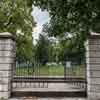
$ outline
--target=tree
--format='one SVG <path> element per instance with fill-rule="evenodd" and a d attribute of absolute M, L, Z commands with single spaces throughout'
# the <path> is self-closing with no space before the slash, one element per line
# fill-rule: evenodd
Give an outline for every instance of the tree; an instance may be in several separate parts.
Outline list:
<path fill-rule="evenodd" d="M 62 51 L 61 53 L 63 58 L 66 58 L 66 56 L 72 57 L 73 56 L 77 56 L 77 60 L 82 59 L 84 56 L 85 49 L 83 43 L 84 45 L 84 42 L 87 38 L 91 31 L 96 32 L 100 32 L 100 0 L 33 0 L 33 4 L 39 7 L 43 10 L 47 10 L 49 13 L 51 18 L 49 22 L 44 25 L 43 31 L 47 33 L 49 34 L 47 35 L 63 38 L 66 32 L 67 32 L 73 36 L 75 37 L 68 40 L 64 41 L 66 45 L 62 46 Z"/>
<path fill-rule="evenodd" d="M 63 34 L 64 32 L 75 33 L 82 33 L 82 34 L 85 40 L 88 34 L 89 36 L 90 31 L 99 32 L 100 32 L 100 5 L 99 7 L 100 3 L 100 0 L 33 0 L 33 4 L 40 7 L 43 10 L 47 9 L 50 15 L 51 15 L 51 19 L 49 24 L 48 25 L 48 29 L 51 30 L 52 30 L 52 34 L 55 34 L 56 32 L 56 35 Z"/>
<path fill-rule="evenodd" d="M 32 5 L 30 1 L 31 0 L 24 0 L 26 1 L 20 0 L 0 0 L 0 32 L 6 32 L 6 31 L 11 33 L 15 35 L 16 35 L 17 45 L 17 57 L 23 59 L 21 58 L 28 59 L 30 55 L 31 58 L 32 46 L 32 29 L 35 25 L 34 19 L 33 18 L 31 14 L 32 10 Z"/>
<path fill-rule="evenodd" d="M 48 39 L 45 35 L 40 34 L 39 39 L 37 42 L 35 54 L 35 58 L 36 58 L 38 62 L 44 65 L 49 61 L 49 45 L 50 43 Z"/>
<path fill-rule="evenodd" d="M 21 32 L 29 34 L 31 31 L 32 33 L 32 28 L 35 24 L 32 15 L 31 17 L 32 6 L 31 8 L 32 4 L 31 5 L 30 7 L 29 4 L 29 0 L 25 0 L 24 2 L 21 0 L 1 0 L 0 3 L 0 32 L 2 32 L 7 31 L 12 33 L 15 34 L 17 33 L 17 30 L 21 30 Z"/>
<path fill-rule="evenodd" d="M 59 57 L 60 61 L 64 61 L 71 60 L 79 63 L 83 62 L 85 57 L 85 53 L 84 42 L 82 38 L 84 37 L 80 36 L 80 34 L 76 34 L 78 35 L 76 36 L 62 40 L 61 39 L 60 44 L 62 47 L 61 46 L 62 49 L 59 55 Z"/>
<path fill-rule="evenodd" d="M 30 60 L 31 61 L 33 57 L 33 48 L 32 39 L 27 37 L 28 36 L 24 37 L 26 36 L 20 36 L 22 35 L 18 36 L 16 42 L 17 40 L 16 50 L 17 48 L 16 53 L 17 61 L 23 61 Z"/>
<path fill-rule="evenodd" d="M 56 41 L 54 43 L 53 42 L 51 47 L 53 48 L 51 48 L 50 57 L 52 62 L 54 62 L 58 63 L 60 61 L 59 57 L 60 51 L 61 53 L 62 48 L 58 40 Z"/>

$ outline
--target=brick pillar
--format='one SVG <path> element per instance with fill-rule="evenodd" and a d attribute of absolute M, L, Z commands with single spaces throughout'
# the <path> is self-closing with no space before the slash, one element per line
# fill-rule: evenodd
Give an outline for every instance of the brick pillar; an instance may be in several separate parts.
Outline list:
<path fill-rule="evenodd" d="M 13 53 L 15 44 L 13 36 L 9 33 L 5 32 L 6 33 L 0 33 L 0 98 L 3 98 L 8 99 L 10 97 L 11 91 L 11 84 L 12 70 L 13 65 L 14 61 L 14 51 Z"/>
<path fill-rule="evenodd" d="M 90 36 L 86 43 L 86 55 L 87 69 L 87 86 L 88 100 L 100 100 L 100 35 L 93 35 L 91 36 Z"/>

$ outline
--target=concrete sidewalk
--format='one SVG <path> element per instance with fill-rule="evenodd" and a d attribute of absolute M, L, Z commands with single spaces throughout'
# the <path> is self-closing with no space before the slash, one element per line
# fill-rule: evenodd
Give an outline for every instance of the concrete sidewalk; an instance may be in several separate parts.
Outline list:
<path fill-rule="evenodd" d="M 24 97 L 20 98 L 12 98 L 8 100 L 88 100 L 85 98 L 66 98 L 60 97 L 62 98 L 58 97 L 60 98 L 45 98 L 33 97 Z"/>

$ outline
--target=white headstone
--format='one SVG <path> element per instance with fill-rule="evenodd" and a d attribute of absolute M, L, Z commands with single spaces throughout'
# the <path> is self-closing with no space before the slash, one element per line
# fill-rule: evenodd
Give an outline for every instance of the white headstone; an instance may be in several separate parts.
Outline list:
<path fill-rule="evenodd" d="M 70 68 L 71 66 L 71 61 L 67 61 L 66 63 L 66 67 Z"/>

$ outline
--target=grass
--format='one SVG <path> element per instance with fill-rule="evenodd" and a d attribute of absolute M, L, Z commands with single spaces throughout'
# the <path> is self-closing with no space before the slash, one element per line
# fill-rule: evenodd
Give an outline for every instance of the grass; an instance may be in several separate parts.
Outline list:
<path fill-rule="evenodd" d="M 1 96 L 0 100 L 8 100 L 6 99 L 5 99 L 2 97 Z"/>
<path fill-rule="evenodd" d="M 38 66 L 36 67 L 16 67 L 16 75 L 19 76 L 64 76 L 64 71 L 65 73 L 64 68 L 63 66 Z M 68 68 L 66 68 L 66 75 L 69 76 L 74 76 L 85 77 L 85 69 L 82 65 L 80 66 L 75 66 Z"/>

